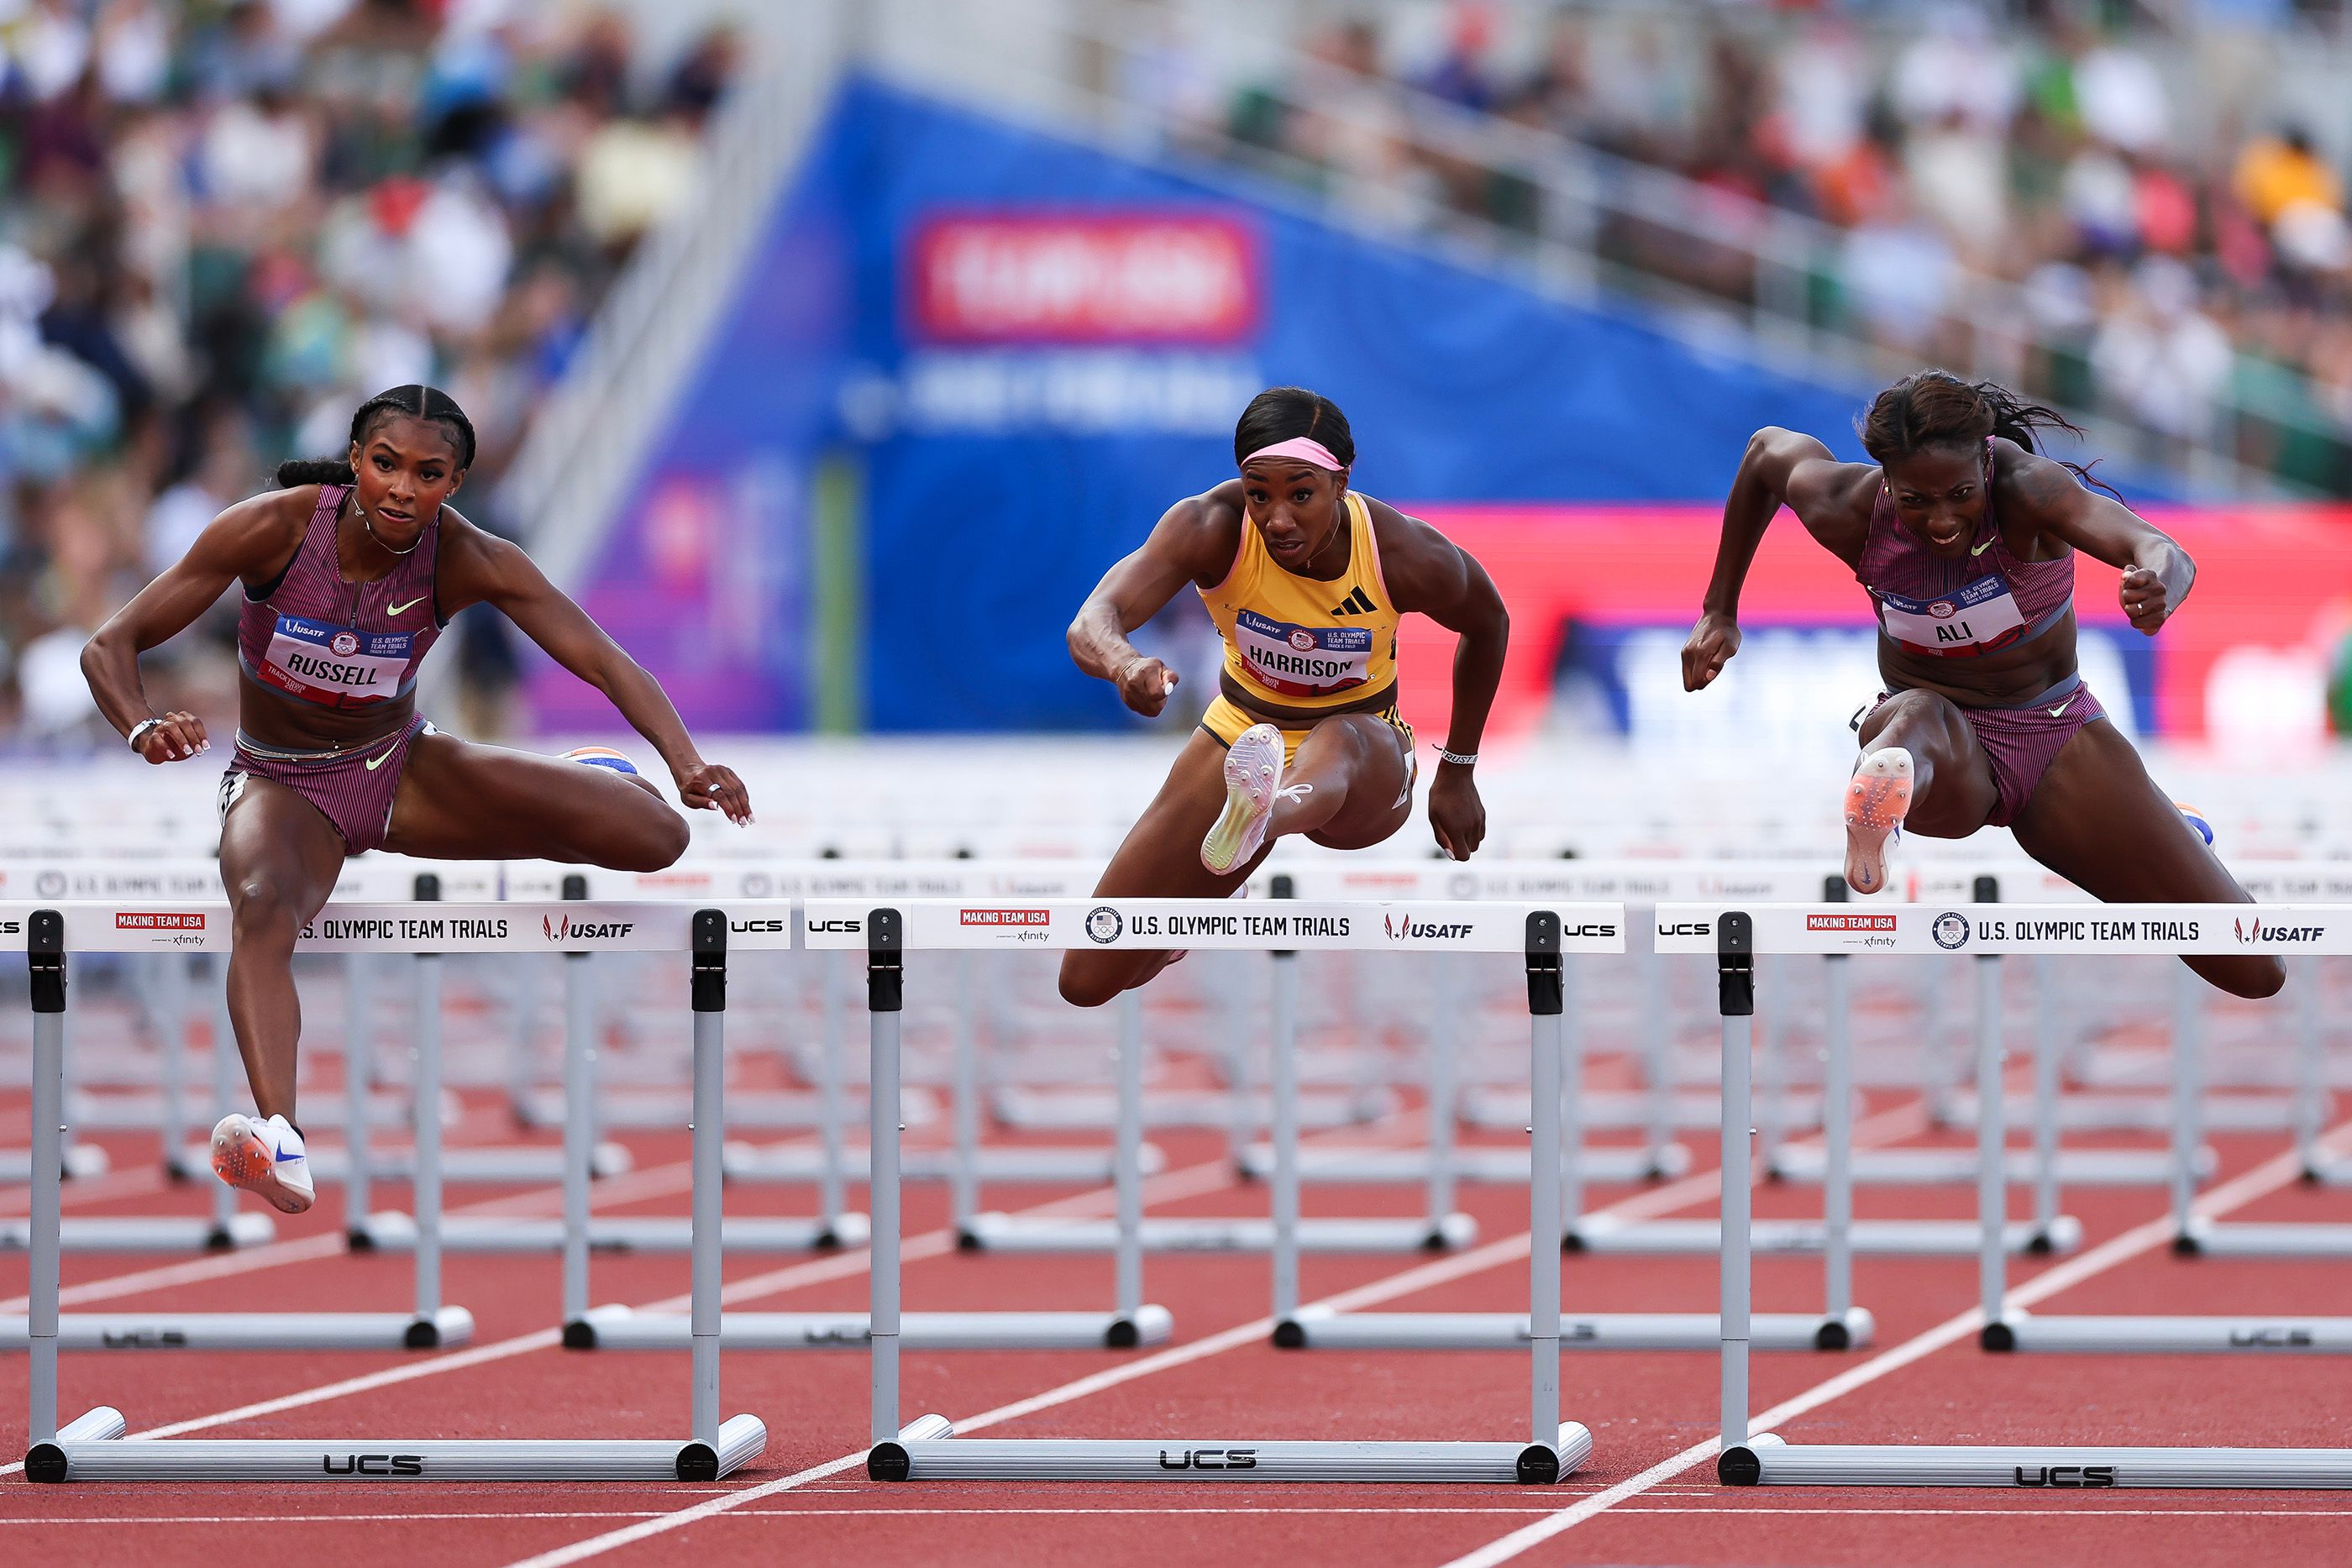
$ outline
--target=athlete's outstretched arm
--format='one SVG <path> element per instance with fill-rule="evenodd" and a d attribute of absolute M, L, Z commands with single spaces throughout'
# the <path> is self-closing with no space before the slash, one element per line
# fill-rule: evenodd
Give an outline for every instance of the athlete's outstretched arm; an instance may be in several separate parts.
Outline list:
<path fill-rule="evenodd" d="M 751 820 L 747 789 L 731 768 L 703 761 L 671 701 L 656 680 L 566 595 L 552 585 L 520 547 L 472 527 L 445 508 L 438 579 L 439 609 L 449 617 L 473 602 L 490 603 L 568 671 L 599 690 L 662 757 L 687 807 L 717 809 L 740 825 Z"/>
<path fill-rule="evenodd" d="M 2176 541 L 2115 498 L 2086 487 L 2063 464 L 2021 450 L 2004 463 L 2003 486 L 2022 497 L 2026 511 L 2047 533 L 2101 561 L 2124 570 L 2118 594 L 2121 606 L 2134 627 L 2151 637 L 2185 600 L 2197 575 L 2194 561 Z"/>
<path fill-rule="evenodd" d="M 1835 506 L 1840 480 L 1851 466 L 1838 462 L 1826 445 L 1810 434 L 1767 426 L 1752 434 L 1725 503 L 1722 536 L 1699 620 L 1682 653 L 1685 690 L 1697 691 L 1711 684 L 1740 645 L 1738 614 L 1741 590 L 1767 528 L 1783 504 L 1794 509 L 1818 541 L 1850 563 L 1857 561 L 1868 531 L 1866 508 L 1856 522 L 1849 508 Z"/>
<path fill-rule="evenodd" d="M 1126 634 L 1146 622 L 1188 584 L 1222 572 L 1217 564 L 1218 538 L 1225 538 L 1223 564 L 1229 566 L 1239 519 L 1217 516 L 1223 503 L 1204 495 L 1180 501 L 1164 514 L 1142 546 L 1112 566 L 1087 598 L 1067 630 L 1066 642 L 1075 663 L 1088 674 L 1113 683 L 1127 706 L 1146 716 L 1158 716 L 1178 683 L 1177 673 L 1135 649 Z"/>
<path fill-rule="evenodd" d="M 1501 679 L 1509 637 L 1509 617 L 1502 598 L 1482 564 L 1431 526 L 1374 502 L 1383 575 L 1400 610 L 1420 612 L 1458 634 L 1445 751 L 1475 758 Z M 1441 847 L 1454 860 L 1466 860 L 1483 842 L 1486 818 L 1470 766 L 1441 760 L 1432 779 L 1428 806 L 1432 828 Z"/>
<path fill-rule="evenodd" d="M 152 581 L 104 623 L 84 646 L 79 664 L 101 714 L 123 735 L 153 716 L 145 696 L 139 667 L 139 655 L 171 640 L 207 611 L 240 578 L 258 578 L 279 570 L 299 547 L 307 510 L 288 506 L 286 492 L 275 492 L 242 501 L 222 512 L 202 531 L 187 554 Z M 151 764 L 184 759 L 209 746 L 202 721 L 190 712 L 175 711 L 143 737 L 140 752 Z"/>

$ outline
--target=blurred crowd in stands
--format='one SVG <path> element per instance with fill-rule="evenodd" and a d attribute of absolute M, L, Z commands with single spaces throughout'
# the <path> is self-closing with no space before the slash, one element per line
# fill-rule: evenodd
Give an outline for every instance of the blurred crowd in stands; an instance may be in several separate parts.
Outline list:
<path fill-rule="evenodd" d="M 1583 226 L 1619 281 L 1658 280 L 1742 307 L 1777 290 L 1777 308 L 1903 358 L 1997 371 L 2033 392 L 2127 423 L 2155 458 L 2194 440 L 2307 493 L 2352 496 L 2352 246 L 2340 170 L 2352 126 L 2352 47 L 2331 7 L 2248 0 L 2158 6 L 2060 0 L 2012 4 L 1596 5 L 1542 10 L 1460 0 L 1433 26 L 1401 26 L 1405 12 L 1361 6 L 1304 35 L 1318 68 L 1223 85 L 1199 103 L 1215 145 L 1280 154 L 1272 164 L 1406 222 L 1481 221 L 1530 235 Z M 1512 127 L 1554 133 L 1607 156 L 1583 162 L 1623 198 L 1599 214 L 1543 175 L 1545 138 L 1511 135 Z M 1632 190 L 1643 168 L 1692 181 L 1669 200 L 1730 244 L 1696 243 L 1688 223 L 1657 221 L 1658 193 Z M 1759 268 L 1756 247 L 1795 235 L 1800 264 Z M 2292 94 L 2265 64 L 2285 58 L 2309 73 Z M 1480 124 L 1441 105 L 1485 118 L 1483 157 L 1453 132 Z"/>
<path fill-rule="evenodd" d="M 99 622 L 188 546 L 222 507 L 262 489 L 280 457 L 341 454 L 355 402 L 387 386 L 426 380 L 450 391 L 472 416 L 482 447 L 460 508 L 494 528 L 493 483 L 635 242 L 695 191 L 705 120 L 737 68 L 736 40 L 715 32 L 670 60 L 648 61 L 621 18 L 568 0 L 0 0 L 0 736 L 11 750 L 78 749 L 112 736 L 94 716 L 76 664 L 80 644 Z M 234 714 L 233 621 L 220 613 L 147 664 L 154 705 Z M 472 728 L 491 730 L 514 664 L 497 625 L 459 622 Z"/>

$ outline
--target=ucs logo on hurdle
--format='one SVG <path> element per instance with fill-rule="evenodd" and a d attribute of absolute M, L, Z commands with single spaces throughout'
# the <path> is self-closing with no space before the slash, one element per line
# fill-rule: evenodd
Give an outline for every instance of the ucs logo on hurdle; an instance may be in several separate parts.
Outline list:
<path fill-rule="evenodd" d="M 2013 1467 L 2014 1482 L 2017 1486 L 2031 1488 L 2094 1489 L 2113 1488 L 2116 1483 L 2114 1466 L 2066 1466 Z"/>
<path fill-rule="evenodd" d="M 1159 1467 L 1168 1470 L 1202 1469 L 1252 1469 L 1257 1467 L 1256 1450 L 1252 1448 L 1206 1448 L 1172 1451 L 1163 1448 L 1159 1451 Z"/>
<path fill-rule="evenodd" d="M 330 1476 L 374 1477 L 415 1477 L 425 1474 L 424 1456 L 410 1454 L 327 1454 L 322 1455 L 322 1472 Z"/>

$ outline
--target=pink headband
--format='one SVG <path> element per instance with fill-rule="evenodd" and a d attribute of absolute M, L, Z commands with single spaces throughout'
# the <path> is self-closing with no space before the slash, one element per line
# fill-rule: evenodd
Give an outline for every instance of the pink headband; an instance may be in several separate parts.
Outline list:
<path fill-rule="evenodd" d="M 1322 444 L 1307 436 L 1298 436 L 1263 447 L 1248 455 L 1243 461 L 1242 467 L 1261 458 L 1275 457 L 1292 458 L 1330 472 L 1342 472 L 1346 466 Z"/>

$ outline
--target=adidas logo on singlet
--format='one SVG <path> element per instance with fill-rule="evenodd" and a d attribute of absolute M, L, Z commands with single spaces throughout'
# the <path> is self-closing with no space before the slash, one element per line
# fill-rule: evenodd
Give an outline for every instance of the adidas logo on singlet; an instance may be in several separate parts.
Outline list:
<path fill-rule="evenodd" d="M 1360 586 L 1351 591 L 1350 595 L 1339 604 L 1333 607 L 1329 613 L 1341 617 L 1356 614 L 1371 614 L 1377 612 L 1377 609 Z"/>

